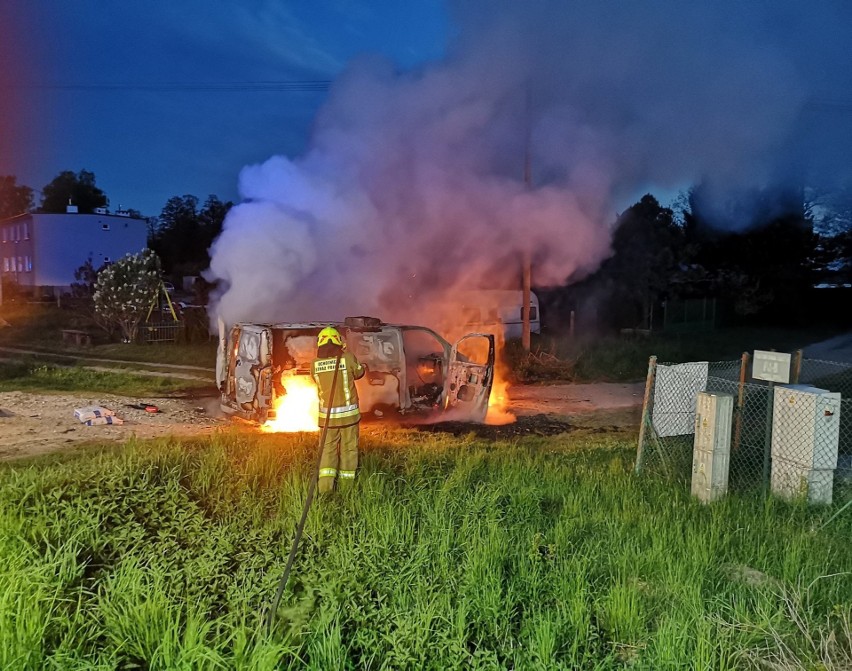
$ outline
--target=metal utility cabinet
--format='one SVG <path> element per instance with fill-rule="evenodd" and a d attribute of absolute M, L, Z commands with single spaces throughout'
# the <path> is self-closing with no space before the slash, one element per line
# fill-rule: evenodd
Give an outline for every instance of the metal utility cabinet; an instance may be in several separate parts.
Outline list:
<path fill-rule="evenodd" d="M 734 398 L 731 394 L 703 392 L 697 394 L 696 405 L 691 493 L 705 503 L 717 500 L 725 495 L 728 489 L 732 421 Z"/>
<path fill-rule="evenodd" d="M 830 504 L 832 500 L 833 479 L 838 459 L 841 394 L 806 385 L 784 385 L 775 387 L 771 448 L 772 465 L 771 478 L 772 493 L 787 499 L 804 498 L 810 503 Z"/>

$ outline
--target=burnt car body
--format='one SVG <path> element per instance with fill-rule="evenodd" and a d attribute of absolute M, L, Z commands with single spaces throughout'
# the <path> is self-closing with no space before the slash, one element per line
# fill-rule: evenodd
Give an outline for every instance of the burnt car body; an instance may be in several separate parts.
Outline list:
<path fill-rule="evenodd" d="M 262 423 L 275 417 L 276 399 L 286 393 L 287 379 L 292 376 L 308 376 L 315 351 L 318 332 L 330 324 L 339 330 L 349 349 L 367 369 L 365 376 L 356 382 L 362 414 L 380 416 L 449 410 L 456 416 L 475 421 L 485 420 L 494 374 L 495 344 L 493 335 L 476 333 L 468 334 L 452 345 L 431 329 L 419 326 L 386 324 L 375 318 L 355 317 L 340 323 L 238 323 L 227 329 L 221 322 L 216 372 L 222 411 Z"/>

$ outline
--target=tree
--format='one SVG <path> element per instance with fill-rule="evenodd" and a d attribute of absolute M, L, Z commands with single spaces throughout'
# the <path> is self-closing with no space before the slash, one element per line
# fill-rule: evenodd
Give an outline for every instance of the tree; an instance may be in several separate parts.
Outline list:
<path fill-rule="evenodd" d="M 848 282 L 852 276 L 852 181 L 847 180 L 836 184 L 831 188 L 812 188 L 807 191 L 808 200 L 807 205 L 814 222 L 814 229 L 820 231 L 820 239 L 818 247 L 822 279 L 827 282 L 844 283 Z"/>
<path fill-rule="evenodd" d="M 192 195 L 185 195 L 181 197 L 176 196 L 169 199 L 163 209 L 149 243 L 162 259 L 164 268 L 169 275 L 196 275 L 209 266 L 210 260 L 208 249 L 221 231 L 225 217 L 232 206 L 231 202 L 223 202 L 213 194 L 209 196 L 199 211 L 198 198 Z"/>
<path fill-rule="evenodd" d="M 96 313 L 108 323 L 120 328 L 125 342 L 135 342 L 139 325 L 157 296 L 161 281 L 161 266 L 159 258 L 152 250 L 146 249 L 139 253 L 126 256 L 100 271 L 95 287 L 94 302 Z"/>
<path fill-rule="evenodd" d="M 17 184 L 17 178 L 12 175 L 0 176 L 0 219 L 11 217 L 29 212 L 34 207 L 33 191 L 30 187 Z"/>
<path fill-rule="evenodd" d="M 101 314 L 96 310 L 93 297 L 98 279 L 98 275 L 106 266 L 96 269 L 90 256 L 85 263 L 74 271 L 75 282 L 71 283 L 71 297 L 64 303 L 71 308 L 75 315 L 74 321 L 79 320 L 87 324 L 92 324 L 104 330 L 108 335 L 112 336 L 116 329 L 116 324 Z"/>
<path fill-rule="evenodd" d="M 688 241 L 696 250 L 696 261 L 711 274 L 720 294 L 731 301 L 737 314 L 746 316 L 759 314 L 774 306 L 787 320 L 795 310 L 805 308 L 805 292 L 813 285 L 818 261 L 818 237 L 813 230 L 813 224 L 799 189 L 769 189 L 745 191 L 725 202 L 717 199 L 710 205 L 700 185 L 692 191 L 690 211 L 685 229 Z M 725 229 L 716 228 L 719 212 L 729 220 Z"/>
<path fill-rule="evenodd" d="M 630 319 L 646 328 L 651 328 L 653 306 L 667 290 L 673 277 L 678 273 L 683 251 L 683 230 L 675 223 L 672 209 L 661 206 L 653 195 L 647 194 L 619 216 L 612 243 L 613 255 L 603 263 L 598 275 L 607 284 L 625 319 Z"/>
<path fill-rule="evenodd" d="M 75 282 L 70 285 L 72 298 L 88 298 L 93 296 L 98 278 L 98 273 L 104 268 L 99 269 L 95 269 L 91 257 L 89 257 L 84 264 L 74 271 Z"/>
<path fill-rule="evenodd" d="M 96 186 L 96 179 L 94 173 L 83 170 L 76 174 L 72 171 L 63 171 L 42 189 L 42 199 L 40 212 L 47 213 L 64 213 L 68 204 L 76 205 L 80 213 L 93 213 L 95 208 L 108 206 L 109 200 L 103 191 Z"/>

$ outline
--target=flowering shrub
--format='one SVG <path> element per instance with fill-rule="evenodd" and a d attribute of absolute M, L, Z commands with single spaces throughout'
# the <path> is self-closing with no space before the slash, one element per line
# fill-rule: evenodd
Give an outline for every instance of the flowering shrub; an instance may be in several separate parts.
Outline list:
<path fill-rule="evenodd" d="M 139 324 L 145 317 L 152 304 L 156 299 L 161 280 L 161 265 L 158 257 L 150 248 L 136 254 L 129 254 L 100 271 L 97 278 L 93 298 L 96 313 L 105 321 L 119 327 L 126 342 L 135 341 Z"/>

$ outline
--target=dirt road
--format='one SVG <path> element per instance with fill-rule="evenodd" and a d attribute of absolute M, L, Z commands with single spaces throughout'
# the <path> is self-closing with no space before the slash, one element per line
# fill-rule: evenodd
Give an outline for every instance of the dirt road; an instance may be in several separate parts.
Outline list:
<path fill-rule="evenodd" d="M 218 412 L 218 399 L 148 398 L 143 400 L 156 404 L 162 412 L 154 414 L 126 406 L 140 403 L 140 399 L 112 395 L 56 394 L 21 392 L 0 392 L 0 460 L 11 459 L 57 451 L 87 442 L 124 441 L 131 437 L 148 438 L 171 435 L 179 436 L 208 435 L 216 430 L 230 425 L 230 421 Z M 628 427 L 637 425 L 642 395 L 642 384 L 568 384 L 541 386 L 517 386 L 509 389 L 510 411 L 520 417 L 542 415 L 577 426 L 607 426 Z M 113 410 L 125 423 L 119 426 L 85 426 L 74 418 L 74 409 L 90 405 L 99 405 Z"/>
<path fill-rule="evenodd" d="M 133 436 L 148 438 L 169 435 L 205 435 L 226 422 L 218 416 L 215 399 L 200 400 L 165 398 L 149 398 L 144 401 L 156 404 L 161 412 L 154 414 L 126 406 L 140 403 L 140 399 L 111 395 L 52 394 L 21 392 L 0 392 L 0 460 L 54 452 L 80 443 L 100 441 L 123 441 Z M 74 409 L 95 404 L 110 409 L 124 421 L 123 425 L 101 426 L 85 426 L 74 417 Z"/>

